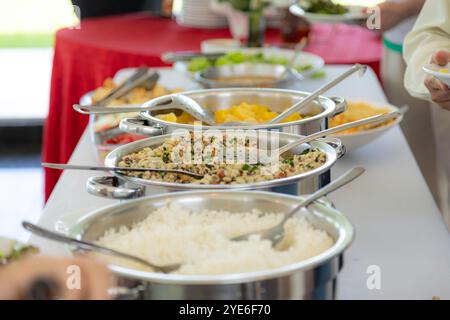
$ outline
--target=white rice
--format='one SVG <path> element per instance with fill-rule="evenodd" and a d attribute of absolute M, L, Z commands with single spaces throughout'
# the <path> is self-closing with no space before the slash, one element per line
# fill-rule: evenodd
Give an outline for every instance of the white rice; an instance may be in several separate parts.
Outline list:
<path fill-rule="evenodd" d="M 248 241 L 231 241 L 227 239 L 240 235 L 265 229 L 277 224 L 283 218 L 281 213 L 265 213 L 255 210 L 250 212 L 232 213 L 225 211 L 208 211 L 194 212 L 174 204 L 168 204 L 156 210 L 145 219 L 129 228 L 122 226 L 119 230 L 109 229 L 97 242 L 102 245 L 141 257 L 157 265 L 163 265 L 184 262 L 180 269 L 173 273 L 203 275 L 238 273 L 269 269 L 300 261 L 318 255 L 332 246 L 334 241 L 325 231 L 315 229 L 303 216 L 292 217 L 285 225 L 285 239 L 274 249 L 269 240 L 262 240 L 257 236 L 251 236 Z M 121 259 L 119 264 L 132 268 L 143 269 L 140 265 Z M 117 264 L 119 260 L 108 260 Z"/>

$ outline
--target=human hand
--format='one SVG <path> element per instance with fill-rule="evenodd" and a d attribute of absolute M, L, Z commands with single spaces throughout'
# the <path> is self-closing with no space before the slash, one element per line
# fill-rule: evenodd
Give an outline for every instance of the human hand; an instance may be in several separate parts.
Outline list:
<path fill-rule="evenodd" d="M 430 75 L 426 77 L 426 78 L 424 83 L 430 93 L 432 101 L 439 105 L 441 107 L 445 109 L 450 111 L 450 90 L 448 86 L 437 78 Z M 445 66 L 449 63 L 450 59 L 450 52 L 442 50 L 437 52 L 432 56 L 431 63 L 441 66 Z"/>
<path fill-rule="evenodd" d="M 78 257 L 74 258 L 54 258 L 38 256 L 32 256 L 19 260 L 0 268 L 0 299 L 17 300 L 26 299 L 30 299 L 30 290 L 37 281 L 44 281 L 45 284 L 50 286 L 49 298 L 53 299 L 57 298 L 71 300 L 86 300 L 91 299 L 96 300 L 109 299 L 107 289 L 111 287 L 114 282 L 110 272 L 104 264 L 91 259 Z M 78 280 L 79 288 L 75 287 Z M 76 274 L 78 269 L 80 275 Z M 79 276 L 79 278 L 70 278 Z"/>

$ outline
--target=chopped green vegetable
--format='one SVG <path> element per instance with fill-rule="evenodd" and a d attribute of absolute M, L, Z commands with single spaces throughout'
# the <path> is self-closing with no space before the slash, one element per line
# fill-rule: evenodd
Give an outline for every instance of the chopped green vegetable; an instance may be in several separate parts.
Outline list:
<path fill-rule="evenodd" d="M 213 66 L 220 67 L 218 66 L 231 65 L 238 64 L 247 62 L 250 63 L 277 64 L 275 65 L 288 65 L 289 61 L 287 58 L 280 56 L 273 55 L 271 56 L 264 56 L 263 52 L 258 52 L 254 54 L 247 54 L 240 51 L 232 51 L 216 59 L 215 61 L 202 57 L 195 58 L 190 61 L 187 68 L 191 72 L 198 72 L 206 69 Z M 295 68 L 300 72 L 303 72 L 311 69 L 314 67 L 310 64 L 296 66 Z"/>
<path fill-rule="evenodd" d="M 283 161 L 283 163 L 291 165 L 293 168 L 294 164 L 293 159 L 283 159 L 282 163 Z"/>
<path fill-rule="evenodd" d="M 204 57 L 198 57 L 200 58 L 195 58 L 191 60 L 187 67 L 190 72 L 196 72 L 207 69 L 208 68 L 212 66 L 212 64 L 210 60 Z"/>
<path fill-rule="evenodd" d="M 318 71 L 317 71 L 310 75 L 311 78 L 314 79 L 324 78 L 326 76 L 326 72 L 324 70 L 320 70 Z"/>
<path fill-rule="evenodd" d="M 241 170 L 246 171 L 250 169 L 250 166 L 248 164 L 244 164 L 244 166 L 243 164 Z"/>
<path fill-rule="evenodd" d="M 309 153 L 310 151 L 311 153 L 311 149 L 307 149 L 303 150 L 300 154 L 301 155 L 305 155 Z"/>
<path fill-rule="evenodd" d="M 297 66 L 296 69 L 296 70 L 300 72 L 304 72 L 309 70 L 313 68 L 314 67 L 310 64 L 306 64 L 306 65 Z"/>
<path fill-rule="evenodd" d="M 163 162 L 165 163 L 169 163 L 170 161 L 170 153 L 168 152 L 164 152 L 162 158 Z"/>

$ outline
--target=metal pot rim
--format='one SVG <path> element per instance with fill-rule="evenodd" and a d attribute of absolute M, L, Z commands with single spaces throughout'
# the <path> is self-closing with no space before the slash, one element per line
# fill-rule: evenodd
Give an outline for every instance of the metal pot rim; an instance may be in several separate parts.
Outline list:
<path fill-rule="evenodd" d="M 248 184 L 226 184 L 222 185 L 218 184 L 213 185 L 209 184 L 186 184 L 149 180 L 128 176 L 115 171 L 109 172 L 113 175 L 123 180 L 132 182 L 139 185 L 151 186 L 167 188 L 171 190 L 208 190 L 212 189 L 229 190 L 233 190 L 260 189 L 272 187 L 283 186 L 311 176 L 318 175 L 328 170 L 332 167 L 339 157 L 336 150 L 328 144 L 316 140 L 309 144 L 319 147 L 324 152 L 326 152 L 326 162 L 321 166 L 315 169 L 299 174 L 283 178 L 276 179 Z M 110 152 L 105 158 L 104 162 L 105 166 L 117 166 L 118 158 L 121 151 L 128 150 L 124 153 L 129 154 L 150 145 L 155 141 L 163 141 L 173 135 L 168 134 L 166 135 L 156 136 L 141 140 L 135 141 L 119 147 Z M 298 139 L 302 136 L 294 134 L 269 132 L 272 134 L 277 134 L 282 137 Z M 335 138 L 326 138 L 329 139 L 337 139 Z"/>
<path fill-rule="evenodd" d="M 196 81 L 205 86 L 211 88 L 220 88 L 219 86 L 223 86 L 222 88 L 236 87 L 243 88 L 248 88 L 261 86 L 277 88 L 295 81 L 303 80 L 303 76 L 293 68 L 288 69 L 287 66 L 275 64 L 244 62 L 245 63 L 233 64 L 229 64 L 221 66 L 213 66 L 201 71 L 195 73 L 194 77 Z M 242 83 L 240 84 L 237 83 L 228 85 L 209 76 L 209 73 L 214 72 L 220 73 L 223 70 L 244 69 L 248 67 L 255 69 L 259 67 L 268 69 L 273 73 L 280 69 L 283 72 L 287 71 L 285 76 L 281 78 L 274 78 L 274 80 L 257 83 L 250 85 Z"/>
<path fill-rule="evenodd" d="M 151 272 L 140 271 L 115 265 L 108 265 L 111 271 L 118 275 L 128 278 L 162 284 L 185 285 L 220 285 L 259 281 L 277 278 L 291 274 L 295 272 L 309 270 L 339 255 L 350 245 L 354 238 L 354 228 L 348 219 L 341 213 L 327 203 L 319 203 L 317 202 L 312 205 L 316 210 L 310 212 L 318 217 L 317 211 L 325 212 L 339 220 L 337 228 L 339 228 L 339 235 L 332 247 L 318 255 L 298 262 L 286 265 L 273 269 L 250 272 L 219 275 L 194 275 L 166 274 Z M 155 200 L 180 197 L 192 195 L 198 195 L 210 193 L 215 193 L 219 194 L 228 193 L 237 193 L 242 194 L 242 191 L 211 190 L 213 191 L 192 191 L 153 195 L 112 205 L 93 211 L 78 221 L 69 229 L 69 233 L 80 232 L 80 226 L 94 218 L 119 207 L 128 206 L 138 203 Z M 299 203 L 303 197 L 263 191 L 244 191 L 246 194 L 260 196 L 266 198 L 274 198 L 288 202 L 295 203 Z"/>
<path fill-rule="evenodd" d="M 320 96 L 315 100 L 319 100 L 321 106 L 324 110 L 320 113 L 307 118 L 284 123 L 266 124 L 260 124 L 244 126 L 225 126 L 221 125 L 215 126 L 202 126 L 206 129 L 230 129 L 234 128 L 245 129 L 273 129 L 291 126 L 303 125 L 332 115 L 336 110 L 336 102 L 332 99 L 324 96 Z M 303 97 L 309 94 L 309 92 L 285 89 L 267 88 L 219 88 L 215 89 L 207 89 L 187 91 L 183 92 L 183 95 L 189 96 L 206 93 L 211 94 L 225 93 L 227 92 L 231 93 L 248 92 L 257 94 L 258 93 L 274 93 L 299 96 L 299 97 Z M 165 127 L 181 128 L 190 130 L 194 130 L 195 126 L 190 124 L 181 124 L 162 120 L 152 116 L 150 111 L 140 111 L 140 117 L 144 119 L 152 122 L 160 126 Z M 144 103 L 141 107 L 147 107 L 153 99 Z M 163 99 L 159 97 L 155 99 Z"/>

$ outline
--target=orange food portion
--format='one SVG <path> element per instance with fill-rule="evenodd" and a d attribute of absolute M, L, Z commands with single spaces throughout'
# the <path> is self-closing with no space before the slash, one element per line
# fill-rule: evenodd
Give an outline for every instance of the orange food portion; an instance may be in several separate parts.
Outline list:
<path fill-rule="evenodd" d="M 249 104 L 243 101 L 241 104 L 233 106 L 227 109 L 223 109 L 219 110 L 214 113 L 215 120 L 218 125 L 226 122 L 246 122 L 256 124 L 264 123 L 278 116 L 278 113 L 270 111 L 268 107 L 256 104 Z M 177 116 L 173 113 L 156 115 L 157 118 L 166 121 L 184 124 L 193 124 L 195 120 L 193 117 L 185 112 L 184 112 L 179 116 Z M 299 120 L 303 118 L 298 112 L 295 112 L 281 122 L 289 122 Z"/>
<path fill-rule="evenodd" d="M 378 108 L 369 104 L 365 102 L 348 102 L 348 107 L 345 112 L 335 116 L 329 121 L 329 126 L 333 127 L 362 119 L 376 115 L 388 113 L 390 110 L 386 108 Z M 375 128 L 373 125 L 364 125 L 358 127 L 346 130 L 338 133 L 341 134 L 347 134 L 357 132 Z M 382 126 L 390 123 L 395 120 L 389 120 L 382 123 L 376 126 Z"/>
<path fill-rule="evenodd" d="M 215 112 L 215 121 L 220 124 L 226 122 L 240 121 L 258 124 L 266 122 L 276 117 L 278 113 L 272 111 L 267 107 L 262 105 L 254 104 L 249 104 L 243 101 L 241 104 L 233 106 L 227 109 L 219 110 Z M 289 122 L 298 120 L 302 119 L 302 116 L 296 112 L 281 122 Z"/>

